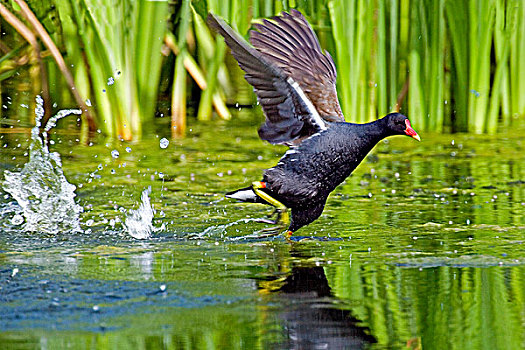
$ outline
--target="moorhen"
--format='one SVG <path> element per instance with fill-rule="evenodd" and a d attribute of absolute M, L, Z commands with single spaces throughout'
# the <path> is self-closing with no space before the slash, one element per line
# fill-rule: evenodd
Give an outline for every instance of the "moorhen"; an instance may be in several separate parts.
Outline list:
<path fill-rule="evenodd" d="M 317 219 L 321 214 L 330 193 L 349 176 L 374 146 L 385 137 L 396 135 L 407 135 L 419 140 L 419 136 L 412 127 L 407 117 L 399 113 L 392 113 L 371 123 L 357 124 L 345 122 L 337 97 L 336 86 L 336 68 L 330 55 L 322 51 L 315 33 L 299 11 L 292 10 L 253 26 L 258 30 L 250 32 L 250 45 L 220 18 L 210 13 L 207 18 L 209 26 L 222 35 L 239 65 L 246 72 L 245 78 L 253 87 L 266 118 L 265 122 L 259 129 L 260 138 L 274 144 L 285 144 L 291 147 L 275 166 L 264 171 L 262 180 L 253 182 L 251 186 L 228 193 L 227 197 L 247 202 L 275 205 L 278 214 L 276 222 L 288 222 L 287 208 L 291 210 L 291 219 L 284 236 L 289 239 L 293 232 Z"/>

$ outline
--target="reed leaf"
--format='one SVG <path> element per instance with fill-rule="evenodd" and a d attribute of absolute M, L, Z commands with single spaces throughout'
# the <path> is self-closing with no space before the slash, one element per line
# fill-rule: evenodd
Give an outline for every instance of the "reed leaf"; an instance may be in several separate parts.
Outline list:
<path fill-rule="evenodd" d="M 390 0 L 390 7 L 389 26 L 388 30 L 390 34 L 389 41 L 389 58 L 386 69 L 388 70 L 389 76 L 389 85 L 388 110 L 399 110 L 399 106 L 397 106 L 398 84 L 398 77 L 399 73 L 398 68 L 398 43 L 401 39 L 399 35 L 399 4 L 398 0 Z"/>
<path fill-rule="evenodd" d="M 515 1 L 510 1 L 509 6 L 515 13 L 516 19 L 516 23 L 511 32 L 510 59 L 510 77 L 511 113 L 513 117 L 521 116 L 525 116 L 525 64 L 523 64 L 523 59 L 525 56 L 525 3 L 520 0 L 513 0 Z"/>
<path fill-rule="evenodd" d="M 186 126 L 186 70 L 184 66 L 184 61 L 187 54 L 186 35 L 189 29 L 190 11 L 190 0 L 183 0 L 182 5 L 179 11 L 180 22 L 178 30 L 178 40 L 177 44 L 179 52 L 176 59 L 173 82 L 171 113 L 171 133 L 172 137 L 182 136 L 185 134 Z"/>
<path fill-rule="evenodd" d="M 470 0 L 469 5 L 469 15 L 470 21 L 469 36 L 470 60 L 469 89 L 470 89 L 468 110 L 469 116 L 469 132 L 482 133 L 486 127 L 485 123 L 490 91 L 490 59 L 493 29 L 494 29 L 495 11 L 493 0 L 479 1 Z"/>
<path fill-rule="evenodd" d="M 469 69 L 468 18 L 468 10 L 466 2 L 450 0 L 445 2 L 445 12 L 447 20 L 448 32 L 450 37 L 453 57 L 453 68 L 452 72 L 453 78 L 453 83 L 451 87 L 454 98 L 454 110 L 455 129 L 459 131 L 468 131 L 468 98 L 469 90 L 468 86 L 469 78 Z"/>

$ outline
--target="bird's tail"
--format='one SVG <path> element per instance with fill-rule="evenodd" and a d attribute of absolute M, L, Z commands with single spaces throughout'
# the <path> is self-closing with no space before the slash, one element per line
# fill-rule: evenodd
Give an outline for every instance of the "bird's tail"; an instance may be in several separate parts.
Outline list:
<path fill-rule="evenodd" d="M 253 186 L 250 186 L 230 192 L 225 195 L 228 198 L 236 199 L 244 202 L 257 203 L 264 203 L 266 202 L 262 201 L 260 197 L 256 195 L 256 194 L 253 190 Z"/>

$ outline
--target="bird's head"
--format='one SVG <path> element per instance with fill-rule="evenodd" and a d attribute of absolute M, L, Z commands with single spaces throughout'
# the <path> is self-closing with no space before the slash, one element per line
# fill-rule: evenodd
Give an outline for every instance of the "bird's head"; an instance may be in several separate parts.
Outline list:
<path fill-rule="evenodd" d="M 409 120 L 405 115 L 398 113 L 389 113 L 385 118 L 387 123 L 387 127 L 391 130 L 393 135 L 406 135 L 411 137 L 419 141 L 420 141 L 420 137 L 414 129 L 413 129 Z"/>

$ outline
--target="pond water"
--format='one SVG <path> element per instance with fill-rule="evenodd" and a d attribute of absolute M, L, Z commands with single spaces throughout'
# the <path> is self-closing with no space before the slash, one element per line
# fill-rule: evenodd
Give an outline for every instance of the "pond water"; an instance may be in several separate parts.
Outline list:
<path fill-rule="evenodd" d="M 77 187 L 75 202 L 82 207 L 80 231 L 24 232 L 20 208 L 11 195 L 0 189 L 0 348 L 29 349 L 71 348 L 76 349 L 191 349 L 342 349 L 519 349 L 525 347 L 525 123 L 521 122 L 493 136 L 460 134 L 448 135 L 422 134 L 422 143 L 405 137 L 391 138 L 377 146 L 350 178 L 332 193 L 321 219 L 298 231 L 292 244 L 280 237 L 262 240 L 242 238 L 268 226 L 253 221 L 272 212 L 270 208 L 255 204 L 242 204 L 224 198 L 224 194 L 260 178 L 262 170 L 275 164 L 287 148 L 268 145 L 258 139 L 256 131 L 262 117 L 244 109 L 230 121 L 191 126 L 187 138 L 168 142 L 168 125 L 159 123 L 153 137 L 134 143 L 114 142 L 98 137 L 83 145 L 78 134 L 60 128 L 50 134 L 50 149 L 60 154 L 64 176 Z M 28 159 L 30 128 L 3 128 L 0 137 L 0 170 L 20 171 Z M 139 240 L 131 237 L 124 223 L 131 209 L 138 209 L 144 192 L 148 187 L 153 216 L 151 238 Z"/>

